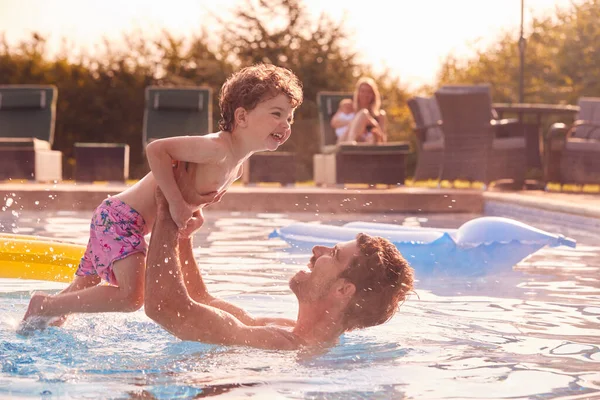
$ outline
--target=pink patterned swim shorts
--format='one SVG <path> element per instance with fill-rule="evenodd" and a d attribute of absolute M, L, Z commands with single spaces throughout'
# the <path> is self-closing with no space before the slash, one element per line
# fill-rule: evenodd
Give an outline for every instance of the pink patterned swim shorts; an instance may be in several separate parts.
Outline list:
<path fill-rule="evenodd" d="M 144 238 L 145 222 L 141 214 L 117 198 L 108 198 L 101 203 L 94 212 L 90 227 L 90 238 L 84 255 L 76 272 L 77 276 L 97 275 L 109 283 L 114 285 L 118 284 L 113 271 L 113 263 L 135 253 L 141 253 L 146 254 L 147 246 Z"/>

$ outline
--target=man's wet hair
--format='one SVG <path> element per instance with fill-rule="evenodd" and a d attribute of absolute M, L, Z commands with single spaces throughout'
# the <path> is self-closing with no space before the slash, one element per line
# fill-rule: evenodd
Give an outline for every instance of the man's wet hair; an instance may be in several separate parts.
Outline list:
<path fill-rule="evenodd" d="M 345 331 L 382 324 L 390 319 L 405 300 L 408 294 L 413 291 L 414 279 L 414 270 L 390 241 L 381 237 L 373 237 L 362 233 L 357 235 L 357 243 L 361 254 L 354 257 L 347 268 L 338 276 L 345 279 L 355 285 L 356 290 L 345 311 L 344 320 Z"/>

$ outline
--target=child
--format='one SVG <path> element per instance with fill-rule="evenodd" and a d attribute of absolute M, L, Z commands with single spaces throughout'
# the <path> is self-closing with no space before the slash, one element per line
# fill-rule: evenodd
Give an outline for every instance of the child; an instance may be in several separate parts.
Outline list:
<path fill-rule="evenodd" d="M 344 99 L 339 102 L 338 110 L 336 113 L 336 123 L 332 121 L 332 125 L 337 125 L 334 126 L 336 135 L 339 141 L 341 141 L 341 138 L 345 135 L 349 128 L 350 124 L 356 115 L 354 111 L 353 103 L 351 99 Z"/>
<path fill-rule="evenodd" d="M 220 132 L 201 136 L 172 137 L 151 142 L 145 149 L 151 172 L 129 189 L 103 201 L 93 214 L 88 245 L 72 283 L 60 293 L 52 296 L 42 293 L 33 294 L 19 330 L 24 333 L 31 330 L 44 328 L 50 322 L 56 325 L 62 324 L 69 313 L 129 312 L 139 310 L 143 304 L 146 246 L 144 236 L 151 231 L 157 211 L 155 192 L 158 185 L 167 199 L 172 217 L 180 229 L 179 234 L 185 236 L 197 229 L 197 224 L 202 222 L 202 207 L 217 201 L 236 179 L 242 175 L 242 163 L 255 152 L 267 150 L 274 151 L 290 137 L 294 111 L 302 102 L 302 89 L 300 81 L 291 71 L 271 65 L 260 64 L 240 70 L 230 77 L 222 86 L 219 101 L 221 111 Z M 98 285 L 102 279 L 110 285 Z"/>

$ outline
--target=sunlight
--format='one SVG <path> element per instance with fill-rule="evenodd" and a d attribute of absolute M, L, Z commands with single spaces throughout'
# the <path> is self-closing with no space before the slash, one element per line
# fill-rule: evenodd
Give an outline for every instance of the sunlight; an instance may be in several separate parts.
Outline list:
<path fill-rule="evenodd" d="M 401 0 L 394 6 L 394 12 L 387 12 L 391 4 L 383 0 L 372 0 L 368 2 L 304 0 L 308 10 L 315 18 L 324 11 L 336 21 L 344 20 L 348 31 L 354 35 L 349 42 L 360 54 L 362 62 L 371 65 L 376 72 L 382 72 L 387 68 L 405 84 L 413 87 L 432 82 L 442 60 L 449 54 L 462 57 L 472 54 L 474 49 L 486 46 L 502 31 L 518 30 L 520 15 L 520 0 L 491 0 L 483 2 L 478 0 L 426 0 L 417 2 Z M 127 32 L 140 31 L 152 36 L 164 29 L 177 36 L 189 36 L 199 32 L 201 27 L 213 32 L 219 28 L 215 17 L 227 19 L 233 6 L 244 4 L 242 0 L 222 0 L 218 2 L 203 0 L 131 0 L 124 2 L 116 0 L 106 0 L 102 2 L 83 2 L 75 0 L 58 0 L 52 3 L 40 0 L 27 0 L 20 2 L 1 2 L 0 7 L 0 24 L 8 41 L 12 44 L 28 37 L 33 30 L 49 37 L 49 51 L 54 52 L 61 50 L 61 39 L 67 38 L 67 49 L 85 48 L 91 51 L 105 38 L 118 43 Z M 531 20 L 532 15 L 543 16 L 553 11 L 556 6 L 569 6 L 570 0 L 526 0 L 525 25 Z"/>

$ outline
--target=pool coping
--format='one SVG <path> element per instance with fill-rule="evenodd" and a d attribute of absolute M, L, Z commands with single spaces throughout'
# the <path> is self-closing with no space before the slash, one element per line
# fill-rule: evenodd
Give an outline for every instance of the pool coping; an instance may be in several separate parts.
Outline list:
<path fill-rule="evenodd" d="M 233 185 L 219 204 L 209 206 L 216 211 L 263 212 L 312 212 L 324 214 L 351 213 L 483 213 L 487 202 L 497 202 L 596 219 L 600 219 L 600 195 L 594 195 L 543 192 L 531 190 L 507 192 L 490 190 L 402 187 L 385 188 L 319 187 L 307 185 L 279 186 L 249 186 Z M 56 211 L 60 210 L 91 211 L 105 198 L 117 194 L 129 185 L 117 183 L 92 183 L 88 184 L 68 183 L 49 184 L 35 183 L 10 183 L 0 183 L 0 197 L 4 205 L 11 203 L 9 208 L 21 211 Z"/>
<path fill-rule="evenodd" d="M 487 191 L 482 193 L 486 202 L 493 201 L 553 212 L 558 213 L 589 218 L 600 219 L 600 195 L 555 193 L 550 193 L 542 191 L 495 192 L 493 191 Z"/>
<path fill-rule="evenodd" d="M 302 186 L 267 187 L 255 186 L 236 186 L 231 187 L 220 203 L 209 206 L 215 211 L 265 212 L 282 212 L 349 213 L 481 213 L 484 205 L 480 190 L 472 190 L 411 188 L 403 187 L 381 189 Z M 12 206 L 21 211 L 40 211 L 71 210 L 75 211 L 92 210 L 107 196 L 115 195 L 127 187 L 123 184 L 44 184 L 15 183 L 11 184 L 0 184 L 0 197 L 5 205 L 9 197 Z"/>

